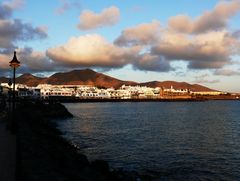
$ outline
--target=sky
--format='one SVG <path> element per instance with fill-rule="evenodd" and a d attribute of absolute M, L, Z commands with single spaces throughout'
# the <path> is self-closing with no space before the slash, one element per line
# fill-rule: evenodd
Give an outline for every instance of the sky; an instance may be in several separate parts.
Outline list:
<path fill-rule="evenodd" d="M 231 92 L 240 92 L 240 0 L 203 0 L 199 1 L 185 0 L 178 1 L 170 0 L 166 1 L 152 0 L 145 1 L 141 0 L 122 1 L 118 0 L 110 0 L 106 1 L 98 0 L 87 1 L 83 0 L 0 0 L 0 76 L 11 76 L 11 71 L 9 65 L 15 50 L 21 65 L 17 70 L 17 74 L 30 73 L 39 76 L 48 76 L 56 72 L 63 72 L 78 69 L 90 68 L 122 80 L 130 80 L 139 82 L 154 81 L 163 81 L 170 80 L 204 85 L 214 89 Z"/>

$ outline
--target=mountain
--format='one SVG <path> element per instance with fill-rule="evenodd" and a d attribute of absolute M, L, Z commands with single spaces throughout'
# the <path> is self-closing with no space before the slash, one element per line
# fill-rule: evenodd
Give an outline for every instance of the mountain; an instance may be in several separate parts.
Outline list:
<path fill-rule="evenodd" d="M 198 84 L 190 84 L 185 82 L 165 81 L 162 82 L 158 81 L 147 82 L 143 83 L 139 83 L 131 81 L 125 81 L 114 78 L 104 74 L 96 72 L 90 69 L 86 69 L 82 70 L 75 70 L 68 72 L 60 73 L 56 73 L 49 77 L 43 78 L 37 77 L 33 75 L 29 74 L 24 74 L 18 77 L 16 80 L 17 83 L 25 84 L 29 86 L 38 86 L 36 85 L 40 84 L 71 85 L 92 85 L 92 86 L 108 88 L 111 87 L 118 88 L 122 85 L 136 85 L 152 87 L 160 87 L 169 88 L 172 86 L 176 89 L 189 89 L 193 91 L 211 91 L 213 90 L 209 88 Z M 8 82 L 8 78 L 1 77 L 0 82 Z"/>
<path fill-rule="evenodd" d="M 27 73 L 25 74 L 24 74 L 20 76 L 16 79 L 16 83 L 25 84 L 29 86 L 36 86 L 41 83 L 45 81 L 47 78 L 41 78 L 28 73 Z"/>
<path fill-rule="evenodd" d="M 136 85 L 137 83 L 129 81 L 124 81 L 105 75 L 101 73 L 96 72 L 90 69 L 86 69 L 84 70 L 74 70 L 70 72 L 62 73 L 57 73 L 49 77 L 46 81 L 46 83 L 51 84 L 56 84 L 75 85 L 90 85 L 99 87 L 103 87 L 107 88 L 108 87 L 112 87 L 116 88 L 119 87 L 124 84 L 127 85 Z"/>
<path fill-rule="evenodd" d="M 9 81 L 9 79 L 5 77 L 0 77 L 0 83 L 8 83 Z"/>

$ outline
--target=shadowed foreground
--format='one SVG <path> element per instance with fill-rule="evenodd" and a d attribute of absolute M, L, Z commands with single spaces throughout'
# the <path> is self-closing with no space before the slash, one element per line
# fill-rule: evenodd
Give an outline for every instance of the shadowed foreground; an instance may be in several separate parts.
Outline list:
<path fill-rule="evenodd" d="M 0 180 L 3 181 L 13 181 L 15 180 L 16 162 L 16 136 L 12 134 L 6 129 L 7 123 L 6 117 L 5 116 L 5 112 L 2 112 L 1 110 L 0 115 Z"/>
<path fill-rule="evenodd" d="M 30 181 L 45 180 L 43 181 L 62 180 L 66 180 L 73 181 L 77 180 L 82 181 L 92 181 L 115 180 L 113 181 L 122 180 L 136 180 L 139 176 L 134 172 L 110 171 L 108 163 L 100 160 L 90 163 L 85 155 L 77 153 L 77 149 L 62 138 L 59 131 L 55 127 L 54 123 L 50 119 L 62 118 L 72 116 L 62 104 L 44 104 L 40 102 L 36 103 L 24 102 L 18 106 L 17 116 L 19 125 L 18 130 L 19 142 L 17 143 L 18 147 L 18 158 L 19 164 L 17 168 L 19 172 L 19 180 Z M 149 180 L 146 177 L 145 180 Z"/>

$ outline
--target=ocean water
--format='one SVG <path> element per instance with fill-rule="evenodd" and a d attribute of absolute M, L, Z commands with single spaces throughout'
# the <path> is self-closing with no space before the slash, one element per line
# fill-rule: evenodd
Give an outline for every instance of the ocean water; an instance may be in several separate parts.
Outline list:
<path fill-rule="evenodd" d="M 74 114 L 74 118 L 60 121 L 58 126 L 68 140 L 79 147 L 82 153 L 86 154 L 90 160 L 101 159 L 108 161 L 111 167 L 126 170 L 131 170 L 138 171 L 139 173 L 152 175 L 157 180 L 240 180 L 240 101 L 208 101 L 204 102 L 145 102 L 77 103 L 69 103 L 65 105 L 70 112 Z"/>

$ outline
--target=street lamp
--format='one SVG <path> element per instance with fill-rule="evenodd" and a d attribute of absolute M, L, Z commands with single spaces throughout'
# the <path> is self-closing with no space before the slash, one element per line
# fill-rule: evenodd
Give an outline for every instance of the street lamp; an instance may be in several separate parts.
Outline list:
<path fill-rule="evenodd" d="M 12 102 L 12 125 L 14 130 L 16 128 L 15 115 L 15 77 L 16 67 L 17 69 L 20 65 L 20 62 L 18 60 L 16 56 L 16 51 L 14 51 L 14 55 L 12 60 L 8 63 L 10 63 L 10 67 L 13 68 L 13 89 L 12 93 L 13 95 L 12 99 L 13 97 Z"/>
<path fill-rule="evenodd" d="M 10 67 L 14 68 L 13 69 L 13 92 L 15 92 L 15 75 L 16 67 L 17 69 L 20 65 L 20 62 L 18 60 L 16 56 L 16 51 L 14 51 L 14 56 L 12 60 L 13 61 L 8 62 L 10 63 Z"/>

